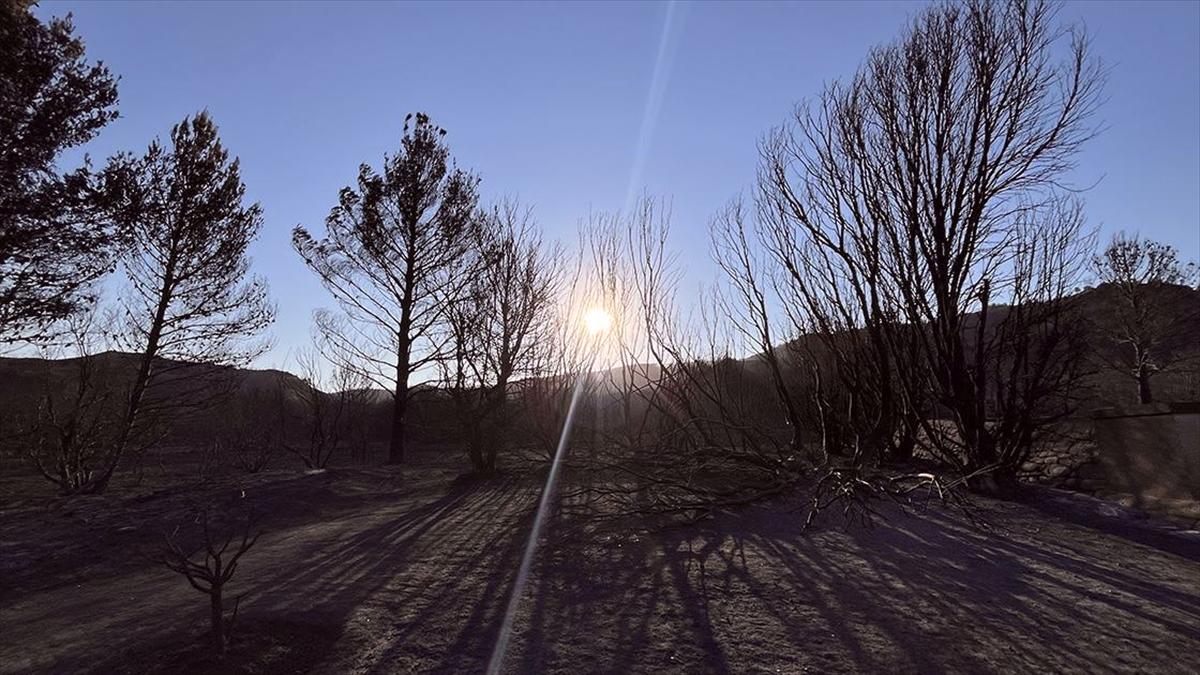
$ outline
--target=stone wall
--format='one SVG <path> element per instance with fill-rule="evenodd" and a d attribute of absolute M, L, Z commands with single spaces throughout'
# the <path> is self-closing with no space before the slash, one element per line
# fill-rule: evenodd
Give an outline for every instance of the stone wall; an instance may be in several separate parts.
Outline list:
<path fill-rule="evenodd" d="M 1200 500 L 1200 402 L 1133 405 L 1103 409 L 1095 413 L 1094 422 L 1097 457 L 1113 490 L 1132 495 L 1139 505 L 1169 502 Z"/>
<path fill-rule="evenodd" d="M 1149 506 L 1155 502 L 1200 501 L 1200 403 L 1160 403 L 1156 404 L 1115 406 L 1095 411 L 1090 421 L 1065 430 L 1060 438 L 1042 445 L 1021 468 L 1021 477 L 1030 482 L 1102 496 L 1127 497 L 1130 504 Z"/>
<path fill-rule="evenodd" d="M 1077 421 L 1061 430 L 1057 439 L 1041 444 L 1020 468 L 1020 478 L 1028 482 L 1087 494 L 1116 502 L 1124 506 L 1189 523 L 1200 530 L 1200 402 L 1185 402 L 1118 406 L 1095 411 L 1089 420 Z"/>
<path fill-rule="evenodd" d="M 1089 427 L 1076 430 L 1071 436 L 1042 444 L 1020 468 L 1020 477 L 1024 480 L 1048 486 L 1093 494 L 1101 494 L 1109 491 L 1109 482 L 1104 468 L 1097 456 L 1097 448 Z"/>

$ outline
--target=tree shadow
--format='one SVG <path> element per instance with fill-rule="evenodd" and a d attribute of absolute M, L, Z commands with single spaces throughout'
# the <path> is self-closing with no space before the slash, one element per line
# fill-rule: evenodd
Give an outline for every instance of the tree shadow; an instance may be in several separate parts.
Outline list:
<path fill-rule="evenodd" d="M 786 504 L 756 505 L 689 526 L 644 532 L 642 519 L 618 519 L 597 528 L 584 523 L 570 496 L 546 523 L 528 587 L 515 617 L 506 672 L 663 672 L 936 671 L 1170 669 L 1200 654 L 1200 566 L 1185 560 L 1013 504 L 990 507 L 1000 529 L 989 535 L 954 513 L 934 508 L 904 513 L 891 508 L 869 529 L 833 520 L 808 530 Z M 293 528 L 276 532 L 238 575 L 246 625 L 270 626 L 286 620 L 327 637 L 321 650 L 304 650 L 304 668 L 320 672 L 478 672 L 484 670 L 501 625 L 541 490 L 539 475 L 434 483 L 418 493 L 381 499 L 367 490 L 357 509 L 336 499 L 327 519 L 298 518 Z M 203 625 L 201 598 L 171 578 L 148 577 L 141 590 L 155 601 L 104 621 L 111 654 L 158 642 L 165 628 L 145 621 L 148 613 L 175 607 L 168 623 Z M 87 663 L 82 651 L 62 667 Z"/>
<path fill-rule="evenodd" d="M 721 517 L 700 527 L 660 532 L 637 544 L 604 547 L 580 540 L 558 542 L 537 568 L 528 617 L 521 616 L 509 669 L 515 672 L 565 672 L 589 662 L 600 672 L 652 671 L 667 668 L 713 672 L 831 670 L 922 672 L 1008 669 L 1091 671 L 1150 664 L 1169 670 L 1172 662 L 1159 647 L 1170 643 L 1174 653 L 1200 654 L 1200 600 L 1185 580 L 1200 580 L 1195 567 L 1180 574 L 1163 570 L 1174 562 L 1160 559 L 1156 568 L 1124 570 L 1113 566 L 1102 551 L 1114 545 L 1078 528 L 1059 528 L 1048 541 L 982 533 L 954 514 L 933 509 L 914 513 L 890 512 L 872 528 L 841 523 L 803 534 L 800 522 L 775 508 Z"/>
<path fill-rule="evenodd" d="M 1020 503 L 1048 517 L 1090 529 L 1185 558 L 1200 563 L 1200 537 L 1193 535 L 1183 535 L 1178 527 L 1173 527 L 1157 519 L 1146 518 L 1143 514 L 1089 497 L 1032 487 L 1020 498 Z M 1111 509 L 1111 516 L 1101 512 L 1101 508 Z"/>

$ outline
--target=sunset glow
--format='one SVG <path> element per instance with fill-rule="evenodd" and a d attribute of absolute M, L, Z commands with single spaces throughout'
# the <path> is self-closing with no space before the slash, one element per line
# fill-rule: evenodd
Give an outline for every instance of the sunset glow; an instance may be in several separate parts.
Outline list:
<path fill-rule="evenodd" d="M 613 318 L 611 314 L 602 308 L 595 307 L 588 310 L 583 317 L 583 323 L 588 333 L 592 335 L 597 335 L 607 333 L 611 328 L 613 324 Z"/>

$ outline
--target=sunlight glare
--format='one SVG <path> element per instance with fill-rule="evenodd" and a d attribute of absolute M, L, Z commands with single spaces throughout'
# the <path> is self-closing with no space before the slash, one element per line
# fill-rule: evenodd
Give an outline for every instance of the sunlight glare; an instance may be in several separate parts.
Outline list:
<path fill-rule="evenodd" d="M 596 335 L 606 333 L 611 329 L 613 322 L 613 318 L 611 314 L 602 308 L 598 307 L 594 307 L 586 312 L 583 317 L 583 322 L 585 327 L 589 334 Z"/>

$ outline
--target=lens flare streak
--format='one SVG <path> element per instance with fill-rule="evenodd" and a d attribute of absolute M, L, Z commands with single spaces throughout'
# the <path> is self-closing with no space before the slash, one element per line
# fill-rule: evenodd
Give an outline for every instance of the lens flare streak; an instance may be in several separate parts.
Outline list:
<path fill-rule="evenodd" d="M 588 376 L 590 368 L 580 373 L 576 381 L 564 425 L 544 488 L 508 603 L 498 637 L 489 660 L 487 671 L 488 675 L 498 675 L 502 670 L 514 621 L 530 572 L 543 525 L 551 509 L 562 459 L 565 454 L 574 418 L 585 380 Z"/>

